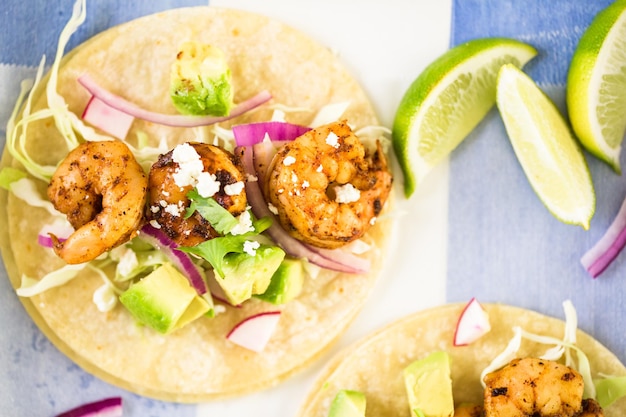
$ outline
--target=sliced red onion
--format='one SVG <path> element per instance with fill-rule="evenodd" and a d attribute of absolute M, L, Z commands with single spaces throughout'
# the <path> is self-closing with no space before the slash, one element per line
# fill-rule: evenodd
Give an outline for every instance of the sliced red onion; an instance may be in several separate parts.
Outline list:
<path fill-rule="evenodd" d="M 227 339 L 236 344 L 252 351 L 259 352 L 263 350 L 274 332 L 280 318 L 281 311 L 272 311 L 257 314 L 247 318 L 237 324 L 227 335 Z"/>
<path fill-rule="evenodd" d="M 126 136 L 134 120 L 133 116 L 127 113 L 118 110 L 110 106 L 103 101 L 93 95 L 87 104 L 81 117 L 85 121 L 107 133 L 119 139 L 123 140 Z"/>
<path fill-rule="evenodd" d="M 38 234 L 38 244 L 44 247 L 51 248 L 53 247 L 53 242 L 50 234 L 52 234 L 61 242 L 66 240 L 74 231 L 73 227 L 67 221 L 63 220 L 55 220 L 53 223 L 47 224 L 43 226 L 40 230 Z"/>
<path fill-rule="evenodd" d="M 178 245 L 173 241 L 163 232 L 149 224 L 145 224 L 140 231 L 139 236 L 153 246 L 161 250 L 180 271 L 185 274 L 193 288 L 201 295 L 208 293 L 208 288 L 202 273 L 196 265 L 194 264 L 189 255 L 177 249 Z"/>
<path fill-rule="evenodd" d="M 324 255 L 320 254 L 320 248 L 311 249 L 312 247 L 304 244 L 291 236 L 282 228 L 274 215 L 270 210 L 261 190 L 260 185 L 258 181 L 247 181 L 245 185 L 248 201 L 255 216 L 259 218 L 270 216 L 274 221 L 267 231 L 268 235 L 291 256 L 298 258 L 305 258 L 310 262 L 323 268 L 343 272 L 357 274 L 368 273 L 370 265 L 368 261 L 360 258 L 357 263 L 354 258 L 346 259 L 345 252 L 332 250 L 323 251 Z M 253 160 L 253 147 L 239 147 L 237 153 L 242 155 L 241 161 L 245 172 L 251 175 L 255 175 Z"/>
<path fill-rule="evenodd" d="M 626 244 L 626 199 L 625 199 L 617 215 L 601 239 L 590 249 L 583 255 L 580 261 L 583 266 L 593 278 L 597 278 L 612 262 L 619 254 Z"/>
<path fill-rule="evenodd" d="M 268 122 L 262 122 L 237 125 L 232 128 L 237 146 L 250 146 L 262 142 L 267 134 L 272 141 L 291 141 L 312 129 L 309 127 L 285 122 L 273 121 Z"/>
<path fill-rule="evenodd" d="M 465 307 L 458 320 L 455 331 L 453 345 L 456 346 L 465 346 L 476 341 L 491 330 L 489 318 L 487 313 L 477 300 L 476 298 L 472 298 Z"/>
<path fill-rule="evenodd" d="M 109 106 L 120 111 L 128 114 L 140 119 L 163 125 L 178 127 L 192 127 L 209 125 L 231 119 L 245 113 L 258 106 L 268 101 L 272 98 L 271 94 L 267 91 L 263 91 L 233 108 L 228 116 L 219 117 L 209 116 L 192 116 L 176 114 L 166 114 L 153 112 L 139 107 L 123 98 L 114 94 L 100 86 L 87 74 L 83 74 L 78 78 L 78 82 L 94 96 Z"/>
<path fill-rule="evenodd" d="M 266 174 L 268 169 L 271 164 L 272 160 L 276 153 L 277 149 L 273 143 L 268 141 L 263 141 L 252 146 L 253 166 L 254 172 L 257 177 L 260 184 L 264 184 L 266 179 Z"/>
<path fill-rule="evenodd" d="M 123 416 L 122 397 L 112 397 L 101 400 L 85 404 L 55 416 L 58 417 L 119 417 Z"/>

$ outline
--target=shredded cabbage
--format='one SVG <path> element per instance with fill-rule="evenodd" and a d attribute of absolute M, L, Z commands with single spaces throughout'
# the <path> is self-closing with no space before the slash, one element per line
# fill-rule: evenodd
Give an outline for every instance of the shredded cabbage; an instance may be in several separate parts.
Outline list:
<path fill-rule="evenodd" d="M 16 181 L 26 177 L 28 175 L 23 171 L 15 168 L 9 167 L 5 167 L 0 170 L 0 188 L 5 188 L 3 189 L 9 190 L 12 183 Z"/>
<path fill-rule="evenodd" d="M 16 181 L 15 181 L 10 184 L 10 191 L 18 198 L 22 200 L 31 206 L 45 208 L 53 217 L 61 217 L 65 219 L 64 215 L 55 209 L 51 202 L 41 196 L 37 190 L 35 183 L 32 179 L 26 178 L 22 178 Z"/>
<path fill-rule="evenodd" d="M 22 297 L 30 297 L 44 292 L 51 288 L 62 286 L 77 276 L 80 271 L 86 267 L 86 262 L 81 264 L 69 264 L 47 274 L 39 280 L 31 278 L 25 275 L 22 275 L 21 280 L 21 285 L 16 291 L 17 294 Z"/>
<path fill-rule="evenodd" d="M 535 334 L 527 331 L 518 326 L 513 327 L 514 335 L 506 347 L 481 373 L 481 382 L 485 388 L 484 378 L 487 374 L 501 368 L 515 358 L 520 347 L 522 339 L 524 338 L 540 344 L 553 345 L 552 349 L 548 349 L 544 355 L 539 358 L 543 359 L 556 361 L 566 354 L 565 364 L 577 370 L 582 376 L 584 383 L 584 398 L 596 398 L 596 387 L 591 376 L 591 370 L 588 358 L 584 352 L 576 346 L 577 315 L 574 307 L 570 300 L 563 301 L 563 306 L 565 313 L 565 328 L 563 340 L 555 337 Z M 577 363 L 574 363 L 571 353 L 572 349 L 576 353 Z"/>
<path fill-rule="evenodd" d="M 602 408 L 606 408 L 607 407 L 620 398 L 626 396 L 626 376 L 617 376 L 601 375 L 603 378 L 594 381 L 596 389 L 596 399 Z"/>

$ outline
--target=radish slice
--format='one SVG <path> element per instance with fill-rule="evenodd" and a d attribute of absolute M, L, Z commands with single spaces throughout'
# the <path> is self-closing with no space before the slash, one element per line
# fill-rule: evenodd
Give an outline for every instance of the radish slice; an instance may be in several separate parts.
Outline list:
<path fill-rule="evenodd" d="M 293 124 L 285 122 L 272 121 L 270 122 L 265 122 L 237 125 L 232 128 L 237 146 L 249 146 L 254 145 L 263 141 L 267 134 L 272 141 L 291 141 L 312 129 L 305 126 Z"/>
<path fill-rule="evenodd" d="M 339 250 L 326 250 L 306 245 L 289 235 L 286 230 L 281 227 L 274 215 L 270 210 L 261 190 L 258 181 L 247 181 L 245 185 L 248 201 L 256 218 L 269 217 L 274 220 L 272 224 L 267 230 L 267 234 L 290 255 L 297 258 L 305 258 L 310 262 L 323 268 L 347 273 L 360 274 L 369 272 L 370 266 L 369 260 L 357 257 Z M 253 147 L 239 147 L 236 152 L 241 158 L 245 174 L 255 175 L 253 159 Z"/>
<path fill-rule="evenodd" d="M 74 230 L 70 223 L 63 219 L 58 219 L 53 222 L 49 224 L 44 225 L 40 230 L 38 234 L 38 241 L 39 245 L 49 248 L 53 248 L 53 242 L 50 234 L 54 235 L 61 242 L 66 240 L 74 231 Z"/>
<path fill-rule="evenodd" d="M 177 249 L 178 245 L 170 239 L 167 235 L 149 224 L 146 224 L 140 229 L 139 236 L 148 243 L 162 251 L 177 269 L 187 277 L 192 287 L 201 295 L 205 294 L 209 291 L 203 274 L 197 266 L 192 261 L 189 255 Z"/>
<path fill-rule="evenodd" d="M 123 416 L 122 397 L 112 397 L 97 401 L 85 404 L 58 415 L 55 417 L 119 417 Z"/>
<path fill-rule="evenodd" d="M 477 298 L 472 298 L 465 307 L 458 320 L 454 336 L 454 346 L 465 346 L 477 340 L 491 330 L 488 314 L 476 299 Z"/>
<path fill-rule="evenodd" d="M 590 249 L 583 255 L 580 261 L 583 266 L 593 278 L 597 278 L 612 262 L 619 254 L 626 244 L 626 199 L 625 199 L 617 215 L 601 239 Z"/>
<path fill-rule="evenodd" d="M 89 92 L 107 105 L 122 112 L 126 113 L 140 119 L 163 125 L 178 127 L 193 127 L 209 125 L 231 119 L 253 109 L 268 101 L 272 98 L 271 94 L 267 91 L 263 91 L 233 108 L 228 116 L 219 117 L 209 116 L 191 116 L 176 114 L 166 114 L 158 113 L 143 109 L 119 96 L 114 94 L 100 86 L 87 74 L 83 74 L 78 78 L 78 82 Z"/>
<path fill-rule="evenodd" d="M 134 120 L 133 116 L 118 110 L 108 105 L 103 101 L 92 95 L 82 115 L 82 119 L 105 132 L 119 139 L 125 139 Z"/>
<path fill-rule="evenodd" d="M 236 344 L 252 351 L 259 352 L 263 350 L 274 332 L 280 318 L 281 311 L 272 311 L 257 314 L 249 317 L 238 323 L 227 335 L 227 339 Z"/>

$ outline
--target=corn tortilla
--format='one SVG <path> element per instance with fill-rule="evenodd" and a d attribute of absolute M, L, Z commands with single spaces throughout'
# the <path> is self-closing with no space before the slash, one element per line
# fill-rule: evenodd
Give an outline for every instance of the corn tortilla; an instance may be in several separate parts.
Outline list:
<path fill-rule="evenodd" d="M 389 237 L 389 220 L 381 219 L 365 237 L 374 246 L 367 256 L 373 261 L 371 274 L 351 275 L 324 271 L 314 279 L 307 279 L 301 296 L 284 306 L 277 330 L 264 350 L 257 354 L 226 341 L 226 334 L 237 322 L 258 312 L 276 310 L 276 306 L 256 300 L 247 301 L 241 308 L 227 307 L 225 312 L 212 319 L 201 319 L 169 335 L 162 335 L 138 325 L 120 304 L 108 313 L 99 312 L 91 300 L 94 292 L 102 283 L 102 279 L 88 268 L 67 284 L 31 298 L 20 298 L 26 310 L 45 335 L 65 354 L 90 373 L 113 384 L 139 394 L 163 400 L 182 402 L 198 402 L 239 395 L 273 386 L 311 364 L 339 337 L 361 309 L 379 274 Z M 236 102 L 240 102 L 267 88 L 273 96 L 272 102 L 310 110 L 287 114 L 287 121 L 308 125 L 318 109 L 327 104 L 350 101 L 345 117 L 356 128 L 379 123 L 374 110 L 363 90 L 333 53 L 304 34 L 278 21 L 247 12 L 211 7 L 194 7 L 172 10 L 148 16 L 107 30 L 68 53 L 61 66 L 57 91 L 66 101 L 70 110 L 80 116 L 89 98 L 87 92 L 76 83 L 77 77 L 86 72 L 105 88 L 147 109 L 175 114 L 168 93 L 170 64 L 181 42 L 189 40 L 213 44 L 224 50 L 232 71 Z M 6 191 L 0 190 L 0 222 L 2 254 L 13 288 L 20 286 L 20 276 L 40 277 L 62 266 L 63 262 L 49 249 L 37 245 L 37 233 L 51 218 L 45 210 L 28 206 Z M 50 118 L 29 126 L 28 149 L 34 159 L 43 164 L 57 164 L 68 151 Z M 128 137 L 132 144 L 139 132 L 146 132 L 153 146 L 165 137 L 170 148 L 207 130 L 171 128 L 135 119 Z M 223 125 L 268 119 L 272 112 L 267 106 Z M 47 106 L 45 93 L 38 91 L 33 102 L 34 110 Z M 21 167 L 4 149 L 2 166 Z M 39 181 L 40 193 L 45 196 L 46 183 Z"/>
<path fill-rule="evenodd" d="M 453 347 L 453 338 L 456 324 L 465 304 L 449 304 L 415 313 L 399 320 L 371 334 L 340 352 L 324 366 L 302 405 L 298 417 L 326 417 L 331 402 L 339 389 L 348 389 L 364 392 L 366 399 L 366 416 L 411 416 L 402 370 L 414 361 L 425 357 L 431 352 L 445 350 L 450 356 L 452 381 L 455 405 L 466 403 L 482 404 L 483 392 L 480 382 L 480 373 L 506 346 L 513 335 L 513 326 L 519 326 L 530 332 L 562 339 L 564 332 L 564 321 L 522 308 L 498 304 L 483 304 L 490 317 L 491 331 L 477 341 L 467 346 Z M 577 330 L 577 346 L 585 352 L 589 359 L 593 377 L 603 374 L 610 375 L 626 375 L 626 369 L 615 355 L 590 335 Z M 550 346 L 524 340 L 518 357 L 541 356 Z M 616 417 L 626 415 L 626 398 L 622 398 L 604 410 L 605 417 Z"/>

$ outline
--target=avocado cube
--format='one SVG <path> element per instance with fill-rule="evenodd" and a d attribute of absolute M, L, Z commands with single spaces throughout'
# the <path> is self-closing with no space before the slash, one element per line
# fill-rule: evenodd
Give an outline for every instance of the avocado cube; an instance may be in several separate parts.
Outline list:
<path fill-rule="evenodd" d="M 409 405 L 413 415 L 428 417 L 451 417 L 454 412 L 454 408 L 452 388 L 452 383 L 450 375 L 450 362 L 449 355 L 443 351 L 436 351 L 424 358 L 413 362 L 406 367 L 403 372 L 409 401 Z"/>
<path fill-rule="evenodd" d="M 366 405 L 366 396 L 361 392 L 353 390 L 340 390 L 336 395 L 331 404 L 329 411 L 328 417 L 362 417 L 365 415 Z"/>
<path fill-rule="evenodd" d="M 261 245 L 257 250 L 254 256 L 247 253 L 231 253 L 225 256 L 222 268 L 225 277 L 216 276 L 216 280 L 224 292 L 229 302 L 234 305 L 238 305 L 250 298 L 255 294 L 260 294 L 266 291 L 275 272 L 279 267 L 285 256 L 285 252 L 277 246 Z"/>
<path fill-rule="evenodd" d="M 256 296 L 258 298 L 264 301 L 274 304 L 284 304 L 295 298 L 301 293 L 304 281 L 304 269 L 300 260 L 296 259 L 284 259 L 272 277 L 269 285 L 265 292 Z"/>
<path fill-rule="evenodd" d="M 165 334 L 182 327 L 209 311 L 211 307 L 207 300 L 199 296 L 197 292 L 189 283 L 186 277 L 167 262 L 136 283 L 131 285 L 120 297 L 120 301 L 138 321 L 161 333 Z"/>

